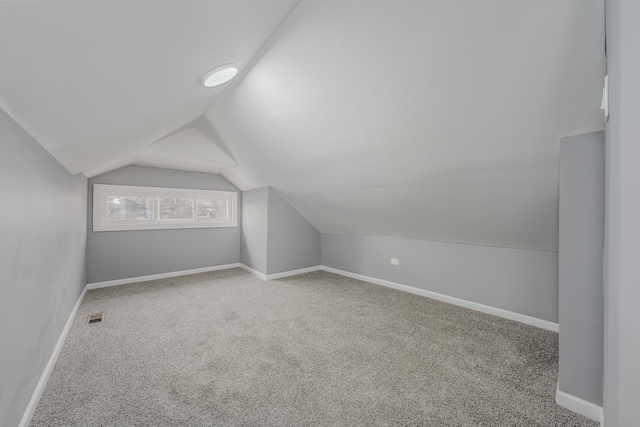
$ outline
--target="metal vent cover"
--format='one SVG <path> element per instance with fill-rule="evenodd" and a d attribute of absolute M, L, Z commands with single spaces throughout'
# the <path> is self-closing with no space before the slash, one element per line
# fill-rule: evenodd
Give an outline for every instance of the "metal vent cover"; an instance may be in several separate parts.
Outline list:
<path fill-rule="evenodd" d="M 96 313 L 98 314 L 89 315 L 88 318 L 88 322 L 86 323 L 90 324 L 100 322 L 102 322 L 104 318 L 104 313 Z"/>

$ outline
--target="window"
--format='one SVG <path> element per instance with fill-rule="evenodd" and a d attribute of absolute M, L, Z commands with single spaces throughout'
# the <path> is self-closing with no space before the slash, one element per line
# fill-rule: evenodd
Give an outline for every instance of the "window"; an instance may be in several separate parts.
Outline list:
<path fill-rule="evenodd" d="M 129 220 L 133 221 L 144 220 L 151 220 L 153 217 L 153 197 L 123 196 L 107 196 L 107 221 L 125 221 Z"/>
<path fill-rule="evenodd" d="M 93 205 L 93 231 L 111 231 L 157 229 L 226 227 L 237 227 L 237 192 L 148 187 L 94 184 Z"/>
<path fill-rule="evenodd" d="M 195 199 L 182 197 L 183 198 L 169 197 L 158 197 L 158 220 L 161 221 L 188 220 L 194 220 L 194 205 Z"/>

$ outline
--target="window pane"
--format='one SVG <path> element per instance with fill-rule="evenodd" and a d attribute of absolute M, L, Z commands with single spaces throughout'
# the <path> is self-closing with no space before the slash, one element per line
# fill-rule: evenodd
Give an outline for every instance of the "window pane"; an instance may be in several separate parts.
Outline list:
<path fill-rule="evenodd" d="M 194 220 L 194 199 L 186 198 L 169 198 L 161 197 L 158 198 L 159 220 Z"/>
<path fill-rule="evenodd" d="M 148 221 L 153 219 L 153 197 L 135 196 L 107 196 L 107 221 L 135 221 L 139 220 L 144 221 Z"/>
<path fill-rule="evenodd" d="M 227 199 L 197 199 L 197 219 L 222 219 L 226 220 L 230 219 L 230 201 Z"/>

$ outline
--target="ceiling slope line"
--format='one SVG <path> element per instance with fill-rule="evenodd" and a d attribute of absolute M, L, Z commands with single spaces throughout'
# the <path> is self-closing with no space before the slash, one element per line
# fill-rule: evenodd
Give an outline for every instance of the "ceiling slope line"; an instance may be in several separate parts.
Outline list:
<path fill-rule="evenodd" d="M 118 168 L 136 164 L 139 152 L 152 145 L 164 139 L 172 136 L 191 128 L 195 129 L 202 134 L 235 162 L 238 166 L 240 164 L 224 140 L 216 130 L 214 125 L 207 118 L 207 113 L 215 106 L 217 102 L 241 83 L 245 77 L 253 68 L 270 46 L 272 41 L 285 23 L 303 1 L 299 0 L 296 4 L 259 47 L 243 69 L 236 78 L 232 80 L 206 109 L 204 113 L 161 137 L 131 153 L 129 153 L 109 161 L 102 165 L 80 173 L 90 178 L 107 172 L 114 169 L 110 165 L 119 165 Z M 228 176 L 223 172 L 219 173 L 231 182 Z M 214 140 L 210 137 L 213 136 Z"/>
<path fill-rule="evenodd" d="M 195 123 L 202 119 L 201 126 L 207 124 L 207 129 L 211 131 L 217 138 L 220 143 L 219 148 L 232 158 L 241 167 L 240 163 L 228 147 L 228 145 L 216 129 L 212 122 L 208 118 L 207 113 L 212 110 L 214 106 L 218 103 L 220 99 L 227 97 L 245 78 L 264 55 L 271 46 L 273 41 L 294 12 L 296 11 L 303 0 L 299 0 L 295 7 L 290 11 L 259 48 L 254 55 L 249 61 L 246 66 L 232 82 L 228 85 L 209 107 L 201 117 L 193 121 Z M 233 179 L 224 171 L 219 174 L 233 184 L 237 186 Z M 202 132 L 200 128 L 194 126 L 198 131 Z"/>
<path fill-rule="evenodd" d="M 201 117 L 206 117 L 207 112 L 211 110 L 218 102 L 222 98 L 226 96 L 239 85 L 262 57 L 269 47 L 271 42 L 291 16 L 297 9 L 303 0 L 299 0 L 295 6 L 292 9 L 277 26 L 274 30 L 259 47 L 249 61 L 244 69 L 240 71 L 236 77 L 224 88 L 222 92 L 207 109 Z"/>
<path fill-rule="evenodd" d="M 596 0 L 584 3 L 574 0 L 566 3 L 514 5 L 502 0 L 490 8 L 462 1 L 403 3 L 402 7 L 384 2 L 301 2 L 255 57 L 241 82 L 205 114 L 233 151 L 241 166 L 222 173 L 241 190 L 266 186 L 276 188 L 293 207 L 322 233 L 379 235 L 557 253 L 557 172 L 559 139 L 569 134 L 602 130 L 603 119 L 599 110 L 604 73 L 603 28 L 593 22 L 602 22 L 601 4 Z M 567 57 L 566 48 L 577 53 Z M 539 21 L 546 22 L 542 32 Z"/>

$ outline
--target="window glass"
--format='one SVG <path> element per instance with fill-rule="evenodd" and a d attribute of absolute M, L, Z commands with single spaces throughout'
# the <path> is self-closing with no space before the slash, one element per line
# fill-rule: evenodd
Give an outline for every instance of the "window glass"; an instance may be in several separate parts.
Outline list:
<path fill-rule="evenodd" d="M 153 219 L 153 197 L 135 196 L 128 195 L 130 196 L 107 196 L 107 221 L 149 221 Z"/>
<path fill-rule="evenodd" d="M 201 220 L 212 219 L 230 219 L 230 201 L 226 199 L 197 199 L 197 219 Z"/>
<path fill-rule="evenodd" d="M 93 231 L 157 230 L 162 229 L 230 227 L 238 227 L 238 192 L 210 190 L 134 186 L 101 184 L 93 184 Z"/>
<path fill-rule="evenodd" d="M 181 198 L 159 197 L 158 200 L 158 220 L 194 220 L 194 199 L 188 198 Z"/>

